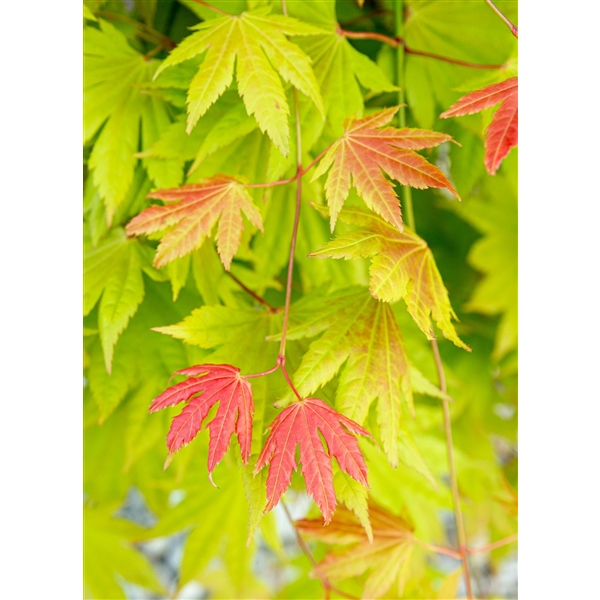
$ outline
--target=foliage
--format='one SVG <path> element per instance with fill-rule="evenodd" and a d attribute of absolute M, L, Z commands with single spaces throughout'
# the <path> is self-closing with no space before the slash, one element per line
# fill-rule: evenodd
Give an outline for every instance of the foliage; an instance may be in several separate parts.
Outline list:
<path fill-rule="evenodd" d="M 201 583 L 212 598 L 455 597 L 460 586 L 473 598 L 467 555 L 482 551 L 473 540 L 501 541 L 484 560 L 492 572 L 511 550 L 516 530 L 517 248 L 517 37 L 488 4 L 495 4 L 510 21 L 516 22 L 516 3 L 336 0 L 289 2 L 277 0 L 171 0 L 157 1 L 84 0 L 84 389 L 85 597 L 126 598 L 127 582 L 173 598 L 191 581 Z M 177 581 L 162 582 L 141 552 L 141 541 L 183 533 L 186 539 Z M 123 520 L 118 512 L 132 486 L 141 493 L 156 522 L 146 529 Z M 310 508 L 293 524 L 301 546 L 290 549 L 280 522 L 308 496 Z M 452 510 L 459 529 L 447 537 L 440 515 Z M 273 576 L 255 567 L 258 550 L 269 555 Z M 438 558 L 445 554 L 454 561 L 449 571 Z"/>

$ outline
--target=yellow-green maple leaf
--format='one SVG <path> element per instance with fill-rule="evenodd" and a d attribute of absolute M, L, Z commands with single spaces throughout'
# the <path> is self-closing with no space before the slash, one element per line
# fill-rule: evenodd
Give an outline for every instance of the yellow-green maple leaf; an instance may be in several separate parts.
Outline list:
<path fill-rule="evenodd" d="M 326 332 L 310 346 L 293 378 L 294 384 L 304 398 L 324 385 L 343 367 L 336 396 L 336 406 L 341 413 L 360 424 L 366 420 L 370 405 L 378 397 L 377 414 L 382 444 L 391 464 L 397 465 L 399 457 L 398 441 L 401 421 L 401 405 L 403 397 L 412 411 L 412 392 L 409 366 L 403 340 L 397 322 L 389 304 L 376 301 L 362 288 L 350 288 L 327 296 L 325 307 L 315 309 L 306 321 L 289 329 L 287 337 L 291 340 Z M 282 400 L 292 401 L 292 394 L 288 391 Z M 292 319 L 297 318 L 292 307 Z"/>
<path fill-rule="evenodd" d="M 98 320 L 100 334 L 107 372 L 111 373 L 111 369 L 114 347 L 120 335 L 144 298 L 144 287 L 142 275 L 143 260 L 139 250 L 137 241 L 127 239 L 122 229 L 114 229 L 97 247 L 93 247 L 88 238 L 84 242 L 84 316 L 89 314 L 101 295 Z"/>
<path fill-rule="evenodd" d="M 433 254 L 424 240 L 406 228 L 403 233 L 375 214 L 358 208 L 347 207 L 339 215 L 343 222 L 361 226 L 356 230 L 339 236 L 308 256 L 320 258 L 371 258 L 370 277 L 370 291 L 375 298 L 388 302 L 394 302 L 404 298 L 409 312 L 417 324 L 429 339 L 433 339 L 432 317 L 446 337 L 460 347 L 470 350 L 458 336 L 452 322 L 456 317 L 449 300 L 448 295 L 434 260 Z"/>
<path fill-rule="evenodd" d="M 392 92 L 399 89 L 388 78 L 379 66 L 367 56 L 355 49 L 344 35 L 339 32 L 335 9 L 335 0 L 306 3 L 290 3 L 289 8 L 290 14 L 324 29 L 321 35 L 298 41 L 299 45 L 313 61 L 313 69 L 320 86 L 328 118 L 328 122 L 336 133 L 341 134 L 343 121 L 348 117 L 362 117 L 364 113 L 364 95 L 361 86 L 375 94 L 385 92 Z"/>
<path fill-rule="evenodd" d="M 300 48 L 288 40 L 285 35 L 303 36 L 321 33 L 319 29 L 286 16 L 268 14 L 270 9 L 258 9 L 237 15 L 228 15 L 206 21 L 194 27 L 197 31 L 182 42 L 163 63 L 156 74 L 167 68 L 206 52 L 204 59 L 188 90 L 188 115 L 187 128 L 188 134 L 200 118 L 232 82 L 235 62 L 238 88 L 249 115 L 255 116 L 261 130 L 267 133 L 279 150 L 287 156 L 289 149 L 289 127 L 288 123 L 289 107 L 279 75 L 313 100 L 323 115 L 324 110 L 319 87 L 310 65 L 310 60 Z"/>
<path fill-rule="evenodd" d="M 125 198 L 133 181 L 137 160 L 135 153 L 139 150 L 140 126 L 143 121 L 142 136 L 144 145 L 148 146 L 156 140 L 160 129 L 167 125 L 170 120 L 163 102 L 141 92 L 141 84 L 150 82 L 159 63 L 155 60 L 148 60 L 128 44 L 126 37 L 110 23 L 100 19 L 100 28 L 84 27 L 84 143 L 90 141 L 98 133 L 90 155 L 89 166 L 92 171 L 93 180 L 105 205 L 107 222 L 111 223 L 115 211 Z M 172 182 L 178 175 L 173 173 L 174 163 L 156 164 L 146 161 L 146 166 L 154 177 L 163 182 Z"/>

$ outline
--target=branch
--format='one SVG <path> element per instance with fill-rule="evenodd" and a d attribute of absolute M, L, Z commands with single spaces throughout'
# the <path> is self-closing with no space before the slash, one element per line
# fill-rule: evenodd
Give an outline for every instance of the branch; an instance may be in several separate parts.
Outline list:
<path fill-rule="evenodd" d="M 424 51 L 415 50 L 404 45 L 405 51 L 408 54 L 431 58 L 439 60 L 448 63 L 475 69 L 500 69 L 505 65 L 497 64 L 478 64 L 442 56 Z"/>
<path fill-rule="evenodd" d="M 234 274 L 229 271 L 225 271 L 238 285 L 258 302 L 267 308 L 271 312 L 275 312 L 278 310 L 270 304 L 257 294 L 240 281 Z"/>
<path fill-rule="evenodd" d="M 379 41 L 388 45 L 394 48 L 403 47 L 405 53 L 419 56 L 431 58 L 452 64 L 475 69 L 499 69 L 504 65 L 492 64 L 479 64 L 443 56 L 425 51 L 413 49 L 408 46 L 402 36 L 398 35 L 394 38 L 382 34 L 371 32 L 353 32 L 342 29 L 338 24 L 337 33 L 348 38 L 357 39 L 371 39 Z"/>
<path fill-rule="evenodd" d="M 518 534 L 514 534 L 498 541 L 476 549 L 467 549 L 468 554 L 474 554 L 485 553 L 516 541 L 518 540 Z"/>
<path fill-rule="evenodd" d="M 285 302 L 282 335 L 279 354 L 285 362 L 285 354 L 287 330 L 289 319 L 289 311 L 291 300 L 291 295 L 293 275 L 294 257 L 297 238 L 301 205 L 302 183 L 302 169 L 301 158 L 302 154 L 300 116 L 297 90 L 293 88 L 296 123 L 297 170 L 296 175 L 296 205 L 288 265 Z M 283 361 L 282 366 L 285 366 Z"/>
<path fill-rule="evenodd" d="M 459 560 L 461 559 L 461 555 L 455 551 L 438 546 L 432 545 L 425 542 L 413 536 L 413 541 L 417 544 L 427 549 L 437 553 L 446 555 Z"/>
<path fill-rule="evenodd" d="M 299 533 L 288 509 L 283 499 L 280 502 L 283 509 L 290 523 L 294 529 L 296 539 L 303 552 L 307 557 L 313 567 L 317 566 L 317 562 L 308 545 Z M 353 600 L 359 600 L 357 597 L 351 594 L 347 593 L 332 586 L 328 579 L 324 578 L 319 578 L 325 589 L 326 598 L 330 597 L 328 591 L 332 591 L 343 597 Z"/>
<path fill-rule="evenodd" d="M 158 31 L 147 25 L 129 17 L 108 11 L 101 11 L 95 11 L 95 14 L 101 17 L 104 17 L 109 20 L 116 20 L 131 25 L 137 29 L 139 37 L 148 41 L 161 44 L 168 50 L 171 50 L 177 46 L 176 42 Z"/>
<path fill-rule="evenodd" d="M 453 446 L 451 424 L 451 420 L 448 402 L 443 402 L 444 427 L 453 500 L 454 512 L 459 542 L 459 551 L 463 566 L 465 580 L 467 591 L 467 596 L 470 600 L 473 598 L 467 554 L 468 554 L 464 524 L 460 507 L 460 500 L 453 451 Z M 446 394 L 447 390 L 445 375 L 436 339 L 434 337 L 431 341 L 432 348 L 439 380 L 439 389 Z"/>
<path fill-rule="evenodd" d="M 514 36 L 518 39 L 518 28 L 508 19 L 505 16 L 494 4 L 491 0 L 485 0 L 486 2 L 492 9 L 504 22 L 509 28 Z"/>
<path fill-rule="evenodd" d="M 217 13 L 224 15 L 231 16 L 231 13 L 229 13 L 208 3 L 208 2 L 201 0 L 191 0 L 194 2 L 204 6 L 209 9 Z"/>

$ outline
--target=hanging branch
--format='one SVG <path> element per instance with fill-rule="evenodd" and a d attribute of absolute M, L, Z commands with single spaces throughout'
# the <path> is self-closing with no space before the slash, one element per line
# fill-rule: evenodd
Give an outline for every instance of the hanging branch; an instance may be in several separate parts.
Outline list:
<path fill-rule="evenodd" d="M 485 0 L 486 2 L 494 11 L 504 22 L 509 28 L 514 36 L 518 38 L 518 29 L 494 4 L 491 0 Z"/>

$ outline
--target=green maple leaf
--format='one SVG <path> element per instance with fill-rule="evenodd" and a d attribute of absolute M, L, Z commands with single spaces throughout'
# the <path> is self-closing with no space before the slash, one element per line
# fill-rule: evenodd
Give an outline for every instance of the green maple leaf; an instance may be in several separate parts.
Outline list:
<path fill-rule="evenodd" d="M 371 257 L 370 278 L 370 291 L 375 298 L 388 302 L 404 299 L 409 312 L 417 324 L 429 339 L 433 339 L 432 317 L 446 337 L 460 347 L 469 350 L 456 333 L 452 320 L 456 318 L 432 253 L 424 240 L 406 228 L 402 234 L 398 229 L 373 213 L 355 207 L 347 207 L 341 211 L 340 218 L 343 222 L 361 226 L 357 230 L 338 236 L 320 249 L 311 253 L 309 257 L 346 259 Z M 327 209 L 316 207 L 325 215 Z"/>
<path fill-rule="evenodd" d="M 496 184 L 487 186 L 486 199 L 472 197 L 461 216 L 485 235 L 473 244 L 468 256 L 468 262 L 484 275 L 464 309 L 490 315 L 501 315 L 495 341 L 494 356 L 498 360 L 508 352 L 517 347 L 518 335 L 518 215 L 515 191 L 510 186 L 505 179 L 500 179 Z"/>
<path fill-rule="evenodd" d="M 287 156 L 289 149 L 289 128 L 288 123 L 289 107 L 279 75 L 313 100 L 323 115 L 324 111 L 318 84 L 310 66 L 310 59 L 294 44 L 288 41 L 285 35 L 314 35 L 319 29 L 288 17 L 268 14 L 270 9 L 259 9 L 236 15 L 229 15 L 205 21 L 194 27 L 198 31 L 184 40 L 169 56 L 158 69 L 157 75 L 165 69 L 206 52 L 206 56 L 188 90 L 188 111 L 187 132 L 190 132 L 200 118 L 232 82 L 235 62 L 239 95 L 243 98 L 248 115 L 254 115 L 262 131 L 267 133 L 281 152 Z"/>
<path fill-rule="evenodd" d="M 349 288 L 326 297 L 325 307 L 320 296 L 316 307 L 304 302 L 294 319 L 303 314 L 309 315 L 303 323 L 289 328 L 287 336 L 289 340 L 312 336 L 325 332 L 318 340 L 312 342 L 293 378 L 294 384 L 303 397 L 308 396 L 328 382 L 342 367 L 340 380 L 336 396 L 336 406 L 341 413 L 360 424 L 364 423 L 372 402 L 378 397 L 377 416 L 384 449 L 392 465 L 398 463 L 398 441 L 401 419 L 401 405 L 403 397 L 412 412 L 412 391 L 409 365 L 401 333 L 389 304 L 375 301 L 363 288 Z M 284 403 L 292 400 L 292 393 L 288 390 L 283 398 Z"/>
<path fill-rule="evenodd" d="M 100 299 L 98 323 L 107 373 L 111 372 L 112 359 L 115 344 L 144 297 L 144 289 L 142 273 L 143 262 L 138 242 L 127 239 L 123 230 L 119 228 L 114 230 L 94 248 L 88 238 L 84 242 L 84 315 L 88 314 Z"/>
<path fill-rule="evenodd" d="M 117 575 L 133 583 L 162 594 L 166 593 L 151 566 L 143 555 L 135 549 L 132 542 L 142 533 L 141 529 L 133 524 L 113 516 L 115 506 L 93 508 L 86 505 L 84 509 L 84 586 L 88 592 L 85 597 L 101 598 L 123 599 L 127 597 L 117 580 Z"/>
<path fill-rule="evenodd" d="M 142 85 L 151 81 L 159 63 L 155 60 L 148 60 L 128 44 L 126 37 L 107 21 L 99 20 L 100 28 L 88 27 L 84 28 L 84 143 L 90 141 L 98 133 L 91 152 L 89 163 L 94 182 L 106 206 L 106 217 L 109 225 L 116 209 L 125 198 L 133 179 L 137 159 L 135 153 L 139 150 L 140 126 L 144 145 L 148 146 L 155 142 L 160 130 L 170 121 L 164 103 L 141 92 Z M 164 182 L 172 181 L 178 176 L 172 172 L 176 166 L 172 163 L 166 165 L 146 162 L 146 166 L 154 179 Z"/>
<path fill-rule="evenodd" d="M 368 57 L 354 48 L 345 36 L 339 33 L 334 0 L 328 0 L 314 3 L 290 3 L 290 14 L 321 27 L 327 31 L 303 41 L 297 42 L 313 61 L 313 69 L 320 86 L 329 122 L 337 133 L 341 133 L 343 121 L 348 117 L 362 117 L 364 113 L 364 94 L 361 87 L 376 93 L 396 91 L 400 89 L 391 82 L 379 66 Z"/>

